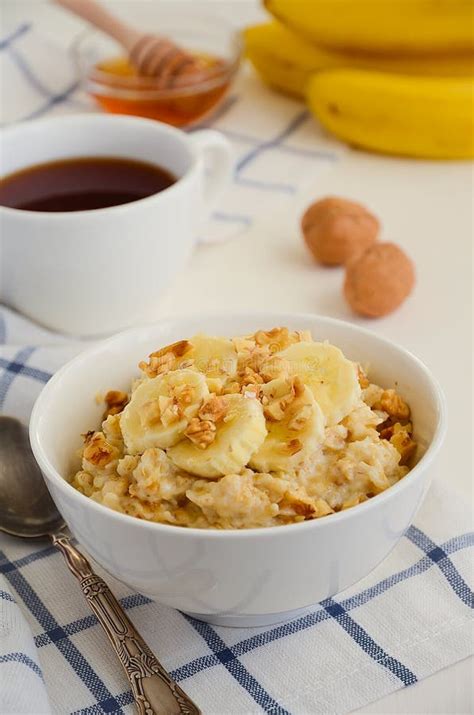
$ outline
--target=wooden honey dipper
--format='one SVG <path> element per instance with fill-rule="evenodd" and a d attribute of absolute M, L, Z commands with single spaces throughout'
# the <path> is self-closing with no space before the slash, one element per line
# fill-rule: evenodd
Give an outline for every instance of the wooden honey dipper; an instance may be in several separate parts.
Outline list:
<path fill-rule="evenodd" d="M 193 56 L 176 45 L 165 37 L 143 33 L 133 28 L 116 17 L 94 0 L 54 0 L 57 4 L 90 23 L 114 39 L 124 48 L 131 62 L 142 76 L 155 78 L 158 88 L 165 89 L 178 85 L 191 84 L 202 80 L 202 73 L 199 73 L 199 63 Z"/>

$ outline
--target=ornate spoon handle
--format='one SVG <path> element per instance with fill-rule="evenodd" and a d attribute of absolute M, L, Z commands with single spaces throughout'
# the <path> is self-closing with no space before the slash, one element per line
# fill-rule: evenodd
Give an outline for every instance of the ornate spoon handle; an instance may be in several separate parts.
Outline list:
<path fill-rule="evenodd" d="M 94 573 L 88 561 L 71 543 L 70 539 L 64 533 L 50 535 L 53 543 L 62 553 L 70 570 L 79 581 L 84 595 L 107 635 L 128 677 L 138 710 L 141 715 L 200 715 L 200 710 L 172 679 L 150 650 L 133 625 L 103 579 Z"/>

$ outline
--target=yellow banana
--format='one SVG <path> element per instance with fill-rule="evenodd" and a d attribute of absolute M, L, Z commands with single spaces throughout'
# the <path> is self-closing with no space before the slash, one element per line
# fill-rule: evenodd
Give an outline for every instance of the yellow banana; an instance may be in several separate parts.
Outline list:
<path fill-rule="evenodd" d="M 289 362 L 291 375 L 299 377 L 303 383 L 310 388 L 321 410 L 328 425 L 338 424 L 344 417 L 352 411 L 360 399 L 361 393 L 355 364 L 346 358 L 340 349 L 328 343 L 314 342 L 301 342 L 290 346 L 276 355 Z"/>
<path fill-rule="evenodd" d="M 120 426 L 129 454 L 140 454 L 146 449 L 154 447 L 166 449 L 183 439 L 185 431 L 191 421 L 197 414 L 203 402 L 210 394 L 203 374 L 189 369 L 178 369 L 141 382 L 133 392 L 130 401 L 120 415 Z"/>
<path fill-rule="evenodd" d="M 168 450 L 168 455 L 175 465 L 191 474 L 209 478 L 215 478 L 228 474 L 239 473 L 263 443 L 267 434 L 265 419 L 261 403 L 257 399 L 247 398 L 239 394 L 235 394 L 225 397 L 228 410 L 223 419 L 218 422 L 210 436 L 215 437 L 206 444 L 204 431 L 208 426 L 208 422 L 201 423 L 203 430 L 194 440 L 188 431 L 189 439 L 185 439 Z M 198 444 L 199 436 L 203 436 L 203 441 Z"/>
<path fill-rule="evenodd" d="M 316 401 L 310 388 L 301 383 L 296 391 L 292 380 L 276 379 L 262 386 L 262 395 L 266 402 L 264 413 L 267 418 L 266 424 L 268 433 L 263 443 L 250 459 L 249 465 L 258 471 L 290 471 L 316 452 L 324 439 L 325 418 L 319 405 Z"/>
<path fill-rule="evenodd" d="M 412 77 L 357 70 L 328 70 L 314 75 L 308 85 L 307 95 L 310 108 L 325 127 L 337 136 L 351 144 L 382 153 L 439 159 L 469 158 L 474 156 L 474 78 L 440 78 Z"/>
<path fill-rule="evenodd" d="M 474 75 L 474 54 L 464 54 L 412 57 L 373 56 L 326 49 L 317 45 L 298 35 L 277 21 L 247 27 L 243 33 L 247 56 L 263 79 L 272 86 L 282 91 L 303 98 L 306 85 L 311 75 L 317 71 L 334 68 L 349 67 L 378 70 L 392 73 L 441 76 Z"/>
<path fill-rule="evenodd" d="M 257 71 L 267 83 L 276 88 L 290 94 L 303 97 L 307 81 L 314 71 L 328 67 L 327 52 L 318 48 L 288 29 L 279 22 L 272 22 L 249 27 L 244 30 L 243 36 L 247 55 Z"/>
<path fill-rule="evenodd" d="M 296 32 L 325 47 L 343 50 L 385 54 L 414 55 L 454 52 L 468 52 L 474 50 L 473 21 L 473 0 L 264 0 L 264 4 L 271 14 Z"/>
<path fill-rule="evenodd" d="M 262 79 L 270 86 L 286 94 L 300 98 L 304 98 L 305 94 L 305 88 L 312 71 L 301 67 L 296 64 L 296 56 L 287 62 L 275 52 L 271 54 L 263 49 L 246 43 L 247 56 Z"/>

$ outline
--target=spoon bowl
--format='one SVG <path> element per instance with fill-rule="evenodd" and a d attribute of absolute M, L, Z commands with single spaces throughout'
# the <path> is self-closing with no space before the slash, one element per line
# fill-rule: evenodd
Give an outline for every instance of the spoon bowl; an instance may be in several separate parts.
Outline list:
<path fill-rule="evenodd" d="M 63 528 L 65 524 L 49 493 L 40 470 L 31 451 L 27 429 L 21 422 L 14 418 L 0 415 L 0 530 L 12 535 L 27 538 L 40 538 Z"/>

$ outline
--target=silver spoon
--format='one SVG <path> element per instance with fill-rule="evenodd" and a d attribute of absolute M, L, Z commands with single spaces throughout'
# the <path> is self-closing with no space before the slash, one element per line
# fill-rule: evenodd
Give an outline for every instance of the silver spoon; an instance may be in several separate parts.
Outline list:
<path fill-rule="evenodd" d="M 139 634 L 102 578 L 94 573 L 88 561 L 71 542 L 70 537 L 63 531 L 65 523 L 51 498 L 31 450 L 26 428 L 16 419 L 0 415 L 0 530 L 14 536 L 29 538 L 49 537 L 54 545 L 61 551 L 70 570 L 79 581 L 84 595 L 108 637 L 126 673 L 139 713 L 145 715 L 200 715 L 200 710 L 171 678 Z"/>

